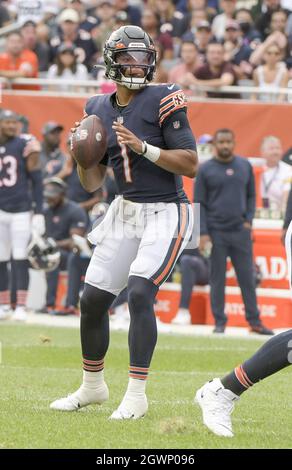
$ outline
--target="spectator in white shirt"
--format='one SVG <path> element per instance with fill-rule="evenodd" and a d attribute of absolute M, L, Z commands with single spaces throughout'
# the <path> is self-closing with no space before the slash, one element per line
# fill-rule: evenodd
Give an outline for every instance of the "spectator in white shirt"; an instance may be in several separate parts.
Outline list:
<path fill-rule="evenodd" d="M 87 68 L 82 64 L 77 62 L 77 57 L 74 51 L 74 47 L 63 44 L 59 47 L 56 58 L 56 64 L 51 65 L 48 71 L 47 78 L 50 79 L 60 79 L 60 83 L 62 80 L 71 80 L 72 82 L 80 80 L 88 80 L 89 78 Z M 70 86 L 69 84 L 54 85 L 50 86 L 50 89 L 65 91 L 70 91 Z M 82 87 L 78 89 L 74 85 L 74 91 L 81 91 Z"/>
<path fill-rule="evenodd" d="M 280 139 L 274 136 L 268 136 L 263 139 L 261 146 L 261 155 L 266 161 L 266 166 L 262 175 L 261 182 L 261 192 L 263 207 L 274 209 L 284 212 L 286 207 L 292 179 L 292 171 L 291 166 L 281 161 L 281 159 L 283 152 L 282 145 Z"/>

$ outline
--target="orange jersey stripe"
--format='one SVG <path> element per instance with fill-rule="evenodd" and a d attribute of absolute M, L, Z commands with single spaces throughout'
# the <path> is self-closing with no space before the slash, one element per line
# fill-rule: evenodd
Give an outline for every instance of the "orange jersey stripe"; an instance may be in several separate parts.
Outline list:
<path fill-rule="evenodd" d="M 165 268 L 161 274 L 153 281 L 155 285 L 158 285 L 161 280 L 165 277 L 171 268 L 172 265 L 179 250 L 180 243 L 186 226 L 187 218 L 187 209 L 186 205 L 182 205 L 182 221 L 179 235 L 176 241 L 173 251 L 169 260 Z"/>
<path fill-rule="evenodd" d="M 185 108 L 186 106 L 186 104 L 181 104 L 183 105 L 174 106 L 176 107 L 172 109 L 165 114 L 160 118 L 159 122 L 160 126 L 168 115 L 169 116 L 172 112 L 182 108 Z"/>

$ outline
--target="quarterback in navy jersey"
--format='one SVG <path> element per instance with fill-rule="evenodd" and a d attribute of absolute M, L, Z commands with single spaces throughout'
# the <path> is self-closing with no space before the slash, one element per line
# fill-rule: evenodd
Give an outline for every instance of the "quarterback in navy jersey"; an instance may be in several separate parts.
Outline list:
<path fill-rule="evenodd" d="M 111 95 L 95 96 L 88 101 L 85 108 L 86 115 L 94 114 L 100 117 L 107 131 L 108 143 L 106 155 L 99 164 L 94 163 L 89 169 L 82 168 L 82 161 L 75 157 L 80 181 L 87 191 L 94 191 L 102 186 L 108 165 L 113 168 L 119 194 L 111 204 L 102 222 L 88 235 L 88 239 L 95 247 L 85 278 L 85 286 L 81 301 L 81 340 L 83 360 L 83 383 L 76 392 L 51 404 L 51 409 L 72 411 L 93 403 L 101 404 L 108 399 L 109 391 L 103 375 L 104 361 L 109 343 L 109 325 L 108 310 L 114 299 L 127 285 L 130 316 L 129 339 L 129 381 L 127 390 L 118 409 L 112 413 L 111 419 L 138 419 L 147 413 L 146 381 L 157 338 L 157 328 L 153 305 L 160 285 L 168 278 L 179 256 L 191 237 L 193 224 L 192 209 L 183 189 L 182 175 L 194 178 L 197 166 L 196 144 L 186 116 L 186 102 L 183 93 L 175 84 L 150 86 L 156 68 L 156 52 L 151 37 L 139 27 L 127 25 L 113 32 L 105 44 L 103 53 L 107 76 L 117 84 L 117 92 Z M 73 133 L 80 124 L 76 123 Z"/>
<path fill-rule="evenodd" d="M 10 296 L 8 278 L 8 263 L 12 256 L 15 278 L 16 276 L 16 308 L 13 316 L 14 320 L 26 320 L 26 314 L 25 309 L 29 279 L 27 255 L 27 248 L 31 235 L 32 226 L 41 233 L 44 229 L 44 220 L 42 214 L 42 182 L 41 173 L 38 167 L 40 144 L 34 137 L 28 134 L 17 135 L 18 116 L 10 110 L 4 110 L 0 116 L 0 318 L 4 319 L 10 316 Z M 31 216 L 32 204 L 34 204 L 34 217 Z"/>

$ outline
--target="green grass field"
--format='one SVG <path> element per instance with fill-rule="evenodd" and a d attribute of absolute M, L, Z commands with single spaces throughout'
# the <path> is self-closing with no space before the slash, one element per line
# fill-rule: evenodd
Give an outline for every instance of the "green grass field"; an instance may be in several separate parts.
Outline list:
<path fill-rule="evenodd" d="M 149 411 L 144 419 L 130 422 L 112 422 L 107 419 L 123 397 L 127 381 L 128 352 L 126 333 L 112 333 L 110 350 L 106 360 L 106 379 L 110 389 L 110 401 L 101 407 L 90 407 L 75 413 L 64 413 L 51 411 L 48 406 L 51 401 L 74 391 L 81 383 L 79 331 L 72 329 L 6 324 L 1 324 L 0 329 L 0 340 L 2 344 L 2 362 L 0 369 L 0 448 L 45 448 L 146 449 L 247 448 L 291 448 L 292 413 L 291 390 L 291 370 L 288 368 L 256 386 L 242 397 L 233 415 L 234 430 L 236 435 L 232 440 L 213 436 L 202 424 L 200 411 L 193 403 L 194 391 L 207 380 L 215 376 L 220 376 L 246 358 L 261 345 L 257 340 L 193 337 L 170 335 L 160 335 L 147 388 Z M 44 337 L 49 337 L 51 342 L 46 342 Z"/>

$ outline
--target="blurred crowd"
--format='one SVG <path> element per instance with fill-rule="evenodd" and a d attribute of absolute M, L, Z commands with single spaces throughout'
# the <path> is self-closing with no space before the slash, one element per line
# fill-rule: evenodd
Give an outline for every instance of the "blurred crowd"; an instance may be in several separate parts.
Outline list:
<path fill-rule="evenodd" d="M 264 101 L 282 101 L 286 95 L 271 93 L 271 89 L 287 87 L 292 76 L 292 2 L 287 0 L 102 0 L 9 0 L 0 2 L 0 26 L 9 32 L 2 36 L 2 51 L 0 55 L 0 76 L 8 78 L 7 87 L 11 78 L 44 78 L 64 80 L 95 80 L 94 87 L 98 86 L 101 92 L 111 92 L 115 86 L 104 78 L 102 51 L 104 41 L 114 29 L 126 24 L 141 25 L 151 36 L 155 42 L 158 53 L 158 66 L 155 80 L 159 83 L 174 81 L 180 85 L 189 93 L 196 93 L 203 88 L 202 94 L 222 98 L 232 96 L 215 89 L 230 85 L 253 85 L 261 87 L 262 93 L 251 97 Z M 68 91 L 68 83 L 56 86 L 53 82 L 49 88 Z M 12 85 L 13 88 L 39 88 L 35 85 Z M 204 91 L 204 86 L 214 87 L 215 91 Z M 231 95 L 238 98 L 242 95 Z"/>

